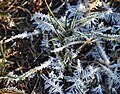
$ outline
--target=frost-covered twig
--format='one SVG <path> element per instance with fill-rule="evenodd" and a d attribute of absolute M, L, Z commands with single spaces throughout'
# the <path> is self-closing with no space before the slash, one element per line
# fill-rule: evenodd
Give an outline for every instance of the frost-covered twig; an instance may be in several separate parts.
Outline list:
<path fill-rule="evenodd" d="M 4 43 L 7 43 L 14 40 L 19 38 L 22 39 L 29 37 L 32 37 L 36 35 L 37 36 L 40 32 L 38 30 L 34 30 L 34 32 L 28 32 L 30 33 L 24 32 L 24 33 L 13 36 L 10 38 L 5 40 Z"/>
<path fill-rule="evenodd" d="M 51 63 L 53 60 L 53 58 L 51 56 L 48 61 L 47 61 L 42 64 L 41 65 L 41 66 L 36 67 L 28 71 L 22 75 L 18 76 L 17 75 L 15 76 L 10 75 L 5 77 L 0 77 L 0 79 L 4 78 L 5 80 L 6 78 L 17 81 L 22 80 L 23 80 L 27 77 L 28 77 L 38 71 L 43 69 L 44 68 L 48 67 Z"/>
<path fill-rule="evenodd" d="M 108 57 L 105 52 L 101 46 L 99 41 L 96 42 L 97 49 L 101 57 L 103 58 L 106 65 L 109 66 L 110 62 L 108 58 Z"/>
<path fill-rule="evenodd" d="M 41 66 L 36 67 L 32 69 L 20 76 L 19 77 L 18 81 L 20 79 L 24 79 L 34 73 L 38 71 L 38 70 L 42 70 L 44 68 L 48 67 L 51 63 L 53 60 L 53 58 L 51 56 L 48 61 L 47 61 L 42 64 L 41 65 Z"/>
<path fill-rule="evenodd" d="M 100 38 L 102 38 L 108 40 L 118 40 L 119 42 L 120 38 L 120 35 L 116 35 L 106 34 L 101 33 L 97 31 L 98 32 L 91 32 L 93 33 L 99 37 Z"/>
<path fill-rule="evenodd" d="M 62 47 L 56 48 L 52 51 L 50 52 L 59 52 L 68 47 L 69 46 L 76 44 L 83 43 L 85 42 L 81 41 L 74 41 L 76 42 L 72 42 Z"/>

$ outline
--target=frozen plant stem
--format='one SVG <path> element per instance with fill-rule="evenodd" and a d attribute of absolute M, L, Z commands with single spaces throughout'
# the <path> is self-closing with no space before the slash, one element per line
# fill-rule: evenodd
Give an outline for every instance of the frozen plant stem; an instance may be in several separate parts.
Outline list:
<path fill-rule="evenodd" d="M 97 49 L 101 57 L 103 58 L 106 65 L 109 66 L 110 62 L 108 58 L 108 57 L 103 49 L 100 45 L 100 43 L 101 42 L 97 41 L 96 42 Z"/>
<path fill-rule="evenodd" d="M 59 26 L 63 32 L 67 32 L 65 30 L 60 24 L 57 20 L 50 8 L 46 0 L 44 0 L 46 5 L 47 5 L 47 7 L 50 13 L 53 17 L 56 22 Z"/>
<path fill-rule="evenodd" d="M 38 35 L 40 32 L 36 30 L 33 31 L 35 32 L 29 32 L 31 33 L 24 32 L 24 33 L 13 36 L 10 38 L 5 40 L 4 43 L 7 43 L 16 39 L 19 38 L 23 39 L 29 37 L 33 37 L 34 35 Z M 3 44 L 3 42 L 0 43 Z"/>
<path fill-rule="evenodd" d="M 55 27 L 53 22 L 51 18 L 50 19 L 55 30 L 57 35 L 61 41 L 62 40 L 63 40 L 62 36 L 60 35 Z"/>
<path fill-rule="evenodd" d="M 20 79 L 24 79 L 34 73 L 38 71 L 39 70 L 43 70 L 41 69 L 45 68 L 49 66 L 53 60 L 53 58 L 51 56 L 48 61 L 44 62 L 44 64 L 41 64 L 41 66 L 36 67 L 30 70 L 19 77 Z"/>
<path fill-rule="evenodd" d="M 28 77 L 33 74 L 40 70 L 42 70 L 44 68 L 48 67 L 51 63 L 53 60 L 53 58 L 51 56 L 48 61 L 46 61 L 42 64 L 40 65 L 42 66 L 38 66 L 28 71 L 22 75 L 13 77 L 14 76 L 10 76 L 0 77 L 0 79 L 2 79 L 5 78 L 3 79 L 7 78 L 17 82 L 17 81 L 22 80 L 23 80 L 27 77 Z"/>
<path fill-rule="evenodd" d="M 72 42 L 64 46 L 57 48 L 56 48 L 52 51 L 50 52 L 59 52 L 68 47 L 72 45 L 83 43 L 82 41 L 74 41 L 76 42 Z"/>
<path fill-rule="evenodd" d="M 92 40 L 94 37 L 93 35 L 91 38 L 87 40 L 84 44 L 77 49 L 77 52 L 81 51 L 82 49 L 83 48 L 88 44 L 92 42 Z"/>

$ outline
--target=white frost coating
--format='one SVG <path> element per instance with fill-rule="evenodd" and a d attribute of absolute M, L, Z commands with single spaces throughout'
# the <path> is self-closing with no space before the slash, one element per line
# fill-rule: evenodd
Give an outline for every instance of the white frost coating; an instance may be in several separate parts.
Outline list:
<path fill-rule="evenodd" d="M 48 94 L 58 94 L 56 93 L 60 94 L 64 94 L 62 90 L 62 87 L 64 86 L 60 86 L 58 81 L 56 84 L 54 81 L 52 81 L 49 79 L 43 74 L 40 76 L 46 81 L 45 84 L 45 89 L 46 89 L 50 88 L 48 92 L 50 93 Z"/>
<path fill-rule="evenodd" d="M 46 61 L 42 64 L 40 65 L 42 66 L 38 66 L 28 71 L 22 75 L 18 76 L 19 75 L 16 75 L 12 76 L 14 75 L 11 76 L 12 73 L 11 73 L 8 75 L 4 77 L 0 77 L 0 79 L 4 79 L 2 78 L 6 79 L 7 78 L 11 80 L 12 81 L 16 81 L 16 82 L 20 80 L 24 80 L 25 78 L 30 76 L 38 71 L 43 69 L 44 68 L 48 67 L 51 63 L 53 60 L 53 58 L 51 56 L 48 61 Z"/>
<path fill-rule="evenodd" d="M 34 35 L 38 35 L 40 32 L 38 30 L 34 30 L 34 32 L 28 32 L 30 33 L 24 32 L 24 33 L 13 36 L 10 38 L 4 41 L 4 43 L 7 43 L 16 39 L 19 38 L 21 39 L 34 36 Z"/>
<path fill-rule="evenodd" d="M 86 6 L 82 4 L 79 5 L 79 10 L 82 12 L 86 12 L 87 10 L 86 11 Z"/>
<path fill-rule="evenodd" d="M 51 56 L 50 58 L 47 62 L 46 60 L 42 65 L 41 63 L 41 66 L 36 67 L 30 70 L 17 78 L 16 81 L 19 81 L 21 79 L 26 79 L 24 78 L 28 77 L 39 70 L 43 70 L 41 69 L 48 67 L 51 63 L 53 60 L 53 58 Z"/>
<path fill-rule="evenodd" d="M 52 51 L 50 52 L 57 52 L 61 51 L 65 48 L 72 45 L 76 44 L 83 43 L 82 41 L 74 41 L 76 42 L 72 42 L 62 47 L 56 48 Z"/>
<path fill-rule="evenodd" d="M 100 45 L 99 41 L 97 41 L 96 44 L 98 51 L 103 59 L 104 59 L 105 64 L 108 66 L 110 63 L 109 59 L 108 58 L 108 57 L 103 49 Z"/>

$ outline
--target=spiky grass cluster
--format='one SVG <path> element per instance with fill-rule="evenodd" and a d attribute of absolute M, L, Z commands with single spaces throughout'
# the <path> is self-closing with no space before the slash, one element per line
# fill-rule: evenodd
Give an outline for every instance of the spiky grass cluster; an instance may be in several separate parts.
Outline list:
<path fill-rule="evenodd" d="M 52 12 L 49 8 L 49 6 L 47 6 L 50 12 L 51 16 L 40 13 L 35 13 L 31 18 L 32 21 L 34 21 L 33 24 L 36 24 L 36 30 L 33 31 L 35 32 L 29 33 L 25 32 L 25 33 L 14 36 L 9 39 L 5 40 L 5 42 L 9 42 L 17 38 L 20 38 L 31 37 L 34 35 L 38 35 L 38 34 L 42 35 L 41 44 L 39 44 L 41 49 L 42 53 L 47 53 L 47 55 L 51 58 L 48 61 L 49 64 L 45 63 L 39 67 L 36 67 L 36 68 L 29 71 L 20 76 L 16 77 L 17 81 L 21 79 L 22 80 L 34 73 L 38 70 L 41 70 L 46 67 L 50 69 L 51 72 L 47 75 L 43 74 L 39 75 L 45 80 L 45 88 L 48 92 L 50 94 L 92 94 L 118 94 L 120 89 L 120 54 L 119 56 L 120 48 L 120 13 L 115 13 L 111 7 L 103 0 L 101 0 L 101 2 L 98 0 L 97 4 L 95 8 L 99 8 L 102 6 L 104 10 L 102 12 L 98 11 L 94 12 L 90 12 L 89 3 L 85 3 L 85 0 L 79 0 L 77 4 L 77 5 L 72 6 L 68 3 L 66 3 L 67 7 L 68 10 L 66 10 L 65 15 L 60 18 L 56 18 Z M 8 78 L 12 76 L 7 77 Z"/>

